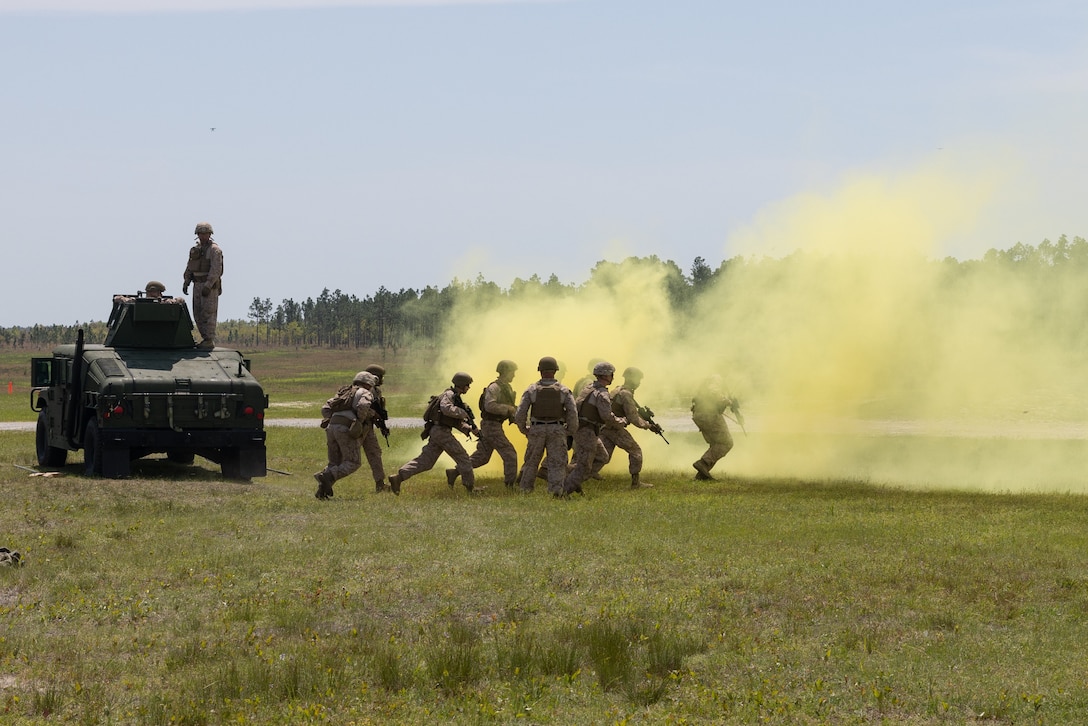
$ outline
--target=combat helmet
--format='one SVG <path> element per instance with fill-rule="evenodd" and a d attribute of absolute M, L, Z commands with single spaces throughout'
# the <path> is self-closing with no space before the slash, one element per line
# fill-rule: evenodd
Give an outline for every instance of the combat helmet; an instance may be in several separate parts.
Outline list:
<path fill-rule="evenodd" d="M 362 385 L 370 388 L 377 384 L 377 378 L 371 373 L 367 371 L 360 371 L 355 376 L 352 382 L 355 385 Z"/>
<path fill-rule="evenodd" d="M 605 360 L 595 365 L 592 372 L 594 376 L 601 376 L 614 375 L 615 371 L 615 366 Z"/>
<path fill-rule="evenodd" d="M 383 379 L 386 371 L 384 367 L 378 364 L 371 364 L 366 367 L 364 371 L 371 373 L 379 379 Z"/>
<path fill-rule="evenodd" d="M 154 292 L 161 294 L 165 292 L 166 288 L 163 283 L 155 280 L 152 280 L 147 283 L 145 287 L 145 293 L 150 294 Z"/>
<path fill-rule="evenodd" d="M 636 367 L 628 367 L 623 372 L 623 378 L 630 381 L 641 381 L 644 375 L 642 370 Z"/>
<path fill-rule="evenodd" d="M 511 360 L 505 359 L 499 361 L 496 368 L 496 372 L 500 374 L 500 375 L 509 372 L 515 372 L 518 368 L 517 364 Z"/>
<path fill-rule="evenodd" d="M 199 234 L 203 232 L 209 234 L 214 234 L 214 232 L 211 224 L 207 222 L 200 222 L 195 226 L 194 234 Z"/>
<path fill-rule="evenodd" d="M 541 372 L 548 371 L 554 372 L 558 371 L 559 366 L 556 359 L 550 356 L 547 356 L 540 359 L 537 370 Z"/>
<path fill-rule="evenodd" d="M 473 378 L 468 373 L 462 372 L 456 372 L 451 379 L 454 386 L 465 386 L 469 385 L 473 382 Z"/>

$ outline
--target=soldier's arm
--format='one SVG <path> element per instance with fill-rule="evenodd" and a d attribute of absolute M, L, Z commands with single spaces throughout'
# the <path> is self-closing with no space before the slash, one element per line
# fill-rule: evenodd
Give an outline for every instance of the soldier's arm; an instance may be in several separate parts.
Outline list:
<path fill-rule="evenodd" d="M 629 393 L 623 396 L 622 404 L 624 415 L 628 423 L 642 429 L 649 429 L 650 425 L 646 420 L 641 417 L 638 411 L 638 406 L 633 396 Z"/>

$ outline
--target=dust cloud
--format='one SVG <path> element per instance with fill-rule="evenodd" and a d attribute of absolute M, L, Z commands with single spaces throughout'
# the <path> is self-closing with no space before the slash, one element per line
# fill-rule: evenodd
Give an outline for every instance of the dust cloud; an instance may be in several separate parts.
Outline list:
<path fill-rule="evenodd" d="M 1038 283 L 1026 275 L 986 272 L 941 259 L 941 252 L 977 224 L 1000 193 L 1002 177 L 989 168 L 970 178 L 936 163 L 894 177 L 856 176 L 828 195 L 805 194 L 772 206 L 730 240 L 731 250 L 742 250 L 686 308 L 670 299 L 670 266 L 654 258 L 629 258 L 621 263 L 599 265 L 586 285 L 557 294 L 542 287 L 519 299 L 490 304 L 468 296 L 457 306 L 448 339 L 436 364 L 443 382 L 457 369 L 473 374 L 472 404 L 502 358 L 514 359 L 520 367 L 513 385 L 519 393 L 534 380 L 539 357 L 552 354 L 565 366 L 560 376 L 569 387 L 585 374 L 590 360 L 603 357 L 617 366 L 617 386 L 625 366 L 637 366 L 646 373 L 637 400 L 654 409 L 673 445 L 669 446 L 649 432 L 634 432 L 646 452 L 646 469 L 691 472 L 691 462 L 705 449 L 686 413 L 692 392 L 704 377 L 718 372 L 742 405 L 749 434 L 734 429 L 735 449 L 718 467 L 726 475 L 860 480 L 915 487 L 939 486 L 969 489 L 1079 491 L 1085 488 L 1086 442 L 1083 345 L 1038 320 Z M 1082 316 L 1084 297 L 1050 290 L 1049 315 Z M 626 471 L 626 456 L 619 450 L 606 472 Z"/>

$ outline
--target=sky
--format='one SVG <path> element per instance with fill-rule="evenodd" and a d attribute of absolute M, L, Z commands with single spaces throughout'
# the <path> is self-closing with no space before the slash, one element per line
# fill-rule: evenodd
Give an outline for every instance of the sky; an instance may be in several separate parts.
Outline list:
<path fill-rule="evenodd" d="M 919 240 L 927 255 L 977 259 L 989 249 L 1088 234 L 1088 207 L 1081 198 L 1088 159 L 1088 4 L 1057 1 L 741 3 L 718 0 L 518 0 L 409 2 L 349 0 L 0 0 L 1 212 L 6 227 L 0 326 L 73 323 L 108 318 L 111 294 L 134 291 L 156 278 L 177 295 L 195 223 L 210 221 L 226 258 L 220 318 L 246 318 L 253 298 L 303 301 L 326 288 L 364 297 L 381 287 L 419 289 L 482 276 L 503 286 L 535 274 L 581 284 L 598 260 L 655 255 L 688 270 L 697 256 L 714 266 L 733 256 L 780 256 L 846 229 L 853 248 L 878 250 L 888 243 L 876 229 Z"/>

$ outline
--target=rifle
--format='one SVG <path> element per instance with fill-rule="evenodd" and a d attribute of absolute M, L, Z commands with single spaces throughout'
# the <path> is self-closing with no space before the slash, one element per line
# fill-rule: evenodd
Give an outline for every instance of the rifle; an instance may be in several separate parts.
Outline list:
<path fill-rule="evenodd" d="M 643 407 L 638 407 L 638 415 L 642 418 L 649 424 L 649 430 L 658 435 L 664 440 L 666 444 L 671 444 L 665 436 L 663 428 L 653 420 L 654 412 L 648 407 L 641 406 Z"/>
<path fill-rule="evenodd" d="M 384 437 L 388 448 L 390 447 L 389 437 L 390 431 L 386 422 L 390 416 L 385 406 L 385 402 L 384 397 L 379 397 L 372 402 L 371 408 L 377 414 L 375 426 Z"/>
<path fill-rule="evenodd" d="M 474 434 L 479 441 L 481 432 L 477 426 L 474 413 L 471 407 L 466 403 L 462 402 L 462 406 L 467 414 L 467 422 L 469 425 L 469 430 L 465 431 L 467 440 L 471 440 L 471 436 Z"/>
<path fill-rule="evenodd" d="M 747 433 L 745 427 L 745 420 L 743 414 L 741 413 L 739 403 L 736 398 L 732 398 L 727 408 L 733 413 L 733 416 L 725 416 L 739 425 L 743 433 L 747 436 Z"/>

